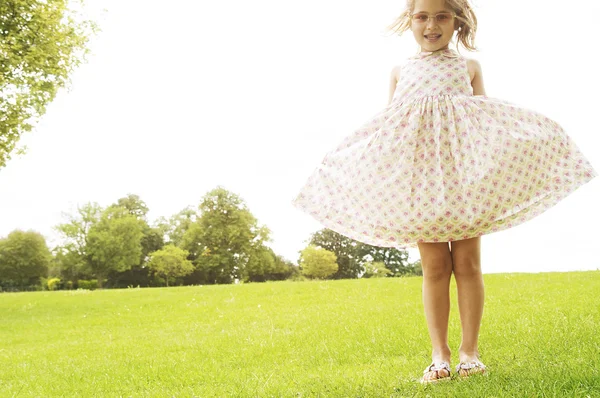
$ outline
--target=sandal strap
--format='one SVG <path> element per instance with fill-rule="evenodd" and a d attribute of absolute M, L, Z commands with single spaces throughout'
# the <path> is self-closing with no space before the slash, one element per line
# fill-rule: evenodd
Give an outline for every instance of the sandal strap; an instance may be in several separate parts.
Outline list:
<path fill-rule="evenodd" d="M 459 363 L 456 368 L 456 372 L 459 372 L 461 368 L 462 369 L 467 370 L 471 369 L 476 368 L 486 369 L 486 367 L 481 361 L 477 360 L 466 363 L 464 362 Z"/>
<path fill-rule="evenodd" d="M 444 369 L 448 371 L 449 374 L 450 372 L 450 367 L 448 363 L 446 362 L 441 362 L 440 364 L 436 366 L 435 363 L 431 363 L 431 365 L 426 368 L 423 373 L 425 374 L 430 372 L 437 371 Z"/>

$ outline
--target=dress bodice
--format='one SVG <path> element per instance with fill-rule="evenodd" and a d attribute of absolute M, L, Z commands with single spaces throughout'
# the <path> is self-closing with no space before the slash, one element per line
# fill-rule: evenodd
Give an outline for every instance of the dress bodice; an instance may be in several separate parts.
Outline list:
<path fill-rule="evenodd" d="M 468 70 L 466 59 L 453 50 L 446 49 L 433 52 L 423 52 L 410 58 L 401 66 L 400 75 L 393 97 L 393 101 L 409 102 L 431 96 L 473 96 L 473 91 Z"/>

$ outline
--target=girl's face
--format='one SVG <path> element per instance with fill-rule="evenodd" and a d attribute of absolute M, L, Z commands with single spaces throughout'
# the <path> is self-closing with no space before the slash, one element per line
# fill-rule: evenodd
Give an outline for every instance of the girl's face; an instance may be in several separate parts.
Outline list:
<path fill-rule="evenodd" d="M 412 17 L 411 24 L 411 29 L 417 42 L 420 46 L 422 51 L 435 51 L 447 48 L 449 43 L 453 36 L 455 28 L 456 17 L 446 13 L 452 13 L 452 9 L 447 7 L 445 0 L 415 0 L 414 7 L 412 15 L 418 14 L 418 17 Z"/>

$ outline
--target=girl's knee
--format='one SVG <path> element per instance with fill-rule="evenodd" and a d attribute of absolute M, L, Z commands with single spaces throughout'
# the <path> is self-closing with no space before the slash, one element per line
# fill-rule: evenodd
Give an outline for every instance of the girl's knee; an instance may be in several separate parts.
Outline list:
<path fill-rule="evenodd" d="M 476 259 L 464 258 L 466 259 L 459 259 L 453 263 L 453 272 L 455 276 L 459 278 L 464 276 L 465 277 L 471 277 L 481 275 L 481 266 L 480 262 Z"/>
<path fill-rule="evenodd" d="M 425 278 L 437 280 L 446 279 L 450 277 L 452 273 L 452 263 L 444 260 L 438 261 L 430 261 L 426 264 L 422 262 L 423 276 Z"/>
<path fill-rule="evenodd" d="M 442 279 L 446 279 L 450 277 L 452 272 L 452 259 L 448 243 L 442 243 L 421 243 L 418 245 L 421 258 L 421 263 L 424 278 L 437 280 Z"/>

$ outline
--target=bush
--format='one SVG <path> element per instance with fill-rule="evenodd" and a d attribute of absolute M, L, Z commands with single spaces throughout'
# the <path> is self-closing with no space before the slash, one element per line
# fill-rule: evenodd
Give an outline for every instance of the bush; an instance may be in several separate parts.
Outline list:
<path fill-rule="evenodd" d="M 98 283 L 97 279 L 92 279 L 94 280 L 78 280 L 77 283 L 79 289 L 82 289 L 93 290 L 98 288 Z"/>
<path fill-rule="evenodd" d="M 292 281 L 297 281 L 295 282 L 302 281 L 308 281 L 309 279 L 300 273 L 295 273 L 291 275 L 287 280 Z"/>
<path fill-rule="evenodd" d="M 59 278 L 52 278 L 48 280 L 47 281 L 47 289 L 51 291 L 56 290 L 61 287 L 61 279 Z"/>
<path fill-rule="evenodd" d="M 334 253 L 321 247 L 318 247 L 314 245 L 310 245 L 301 251 L 300 265 L 302 274 L 309 278 L 320 279 L 324 279 L 332 275 L 338 271 L 337 257 Z"/>
<path fill-rule="evenodd" d="M 384 262 L 365 262 L 364 267 L 365 271 L 362 277 L 365 278 L 369 278 L 373 277 L 375 278 L 386 277 L 392 274 L 392 271 L 385 267 Z"/>

